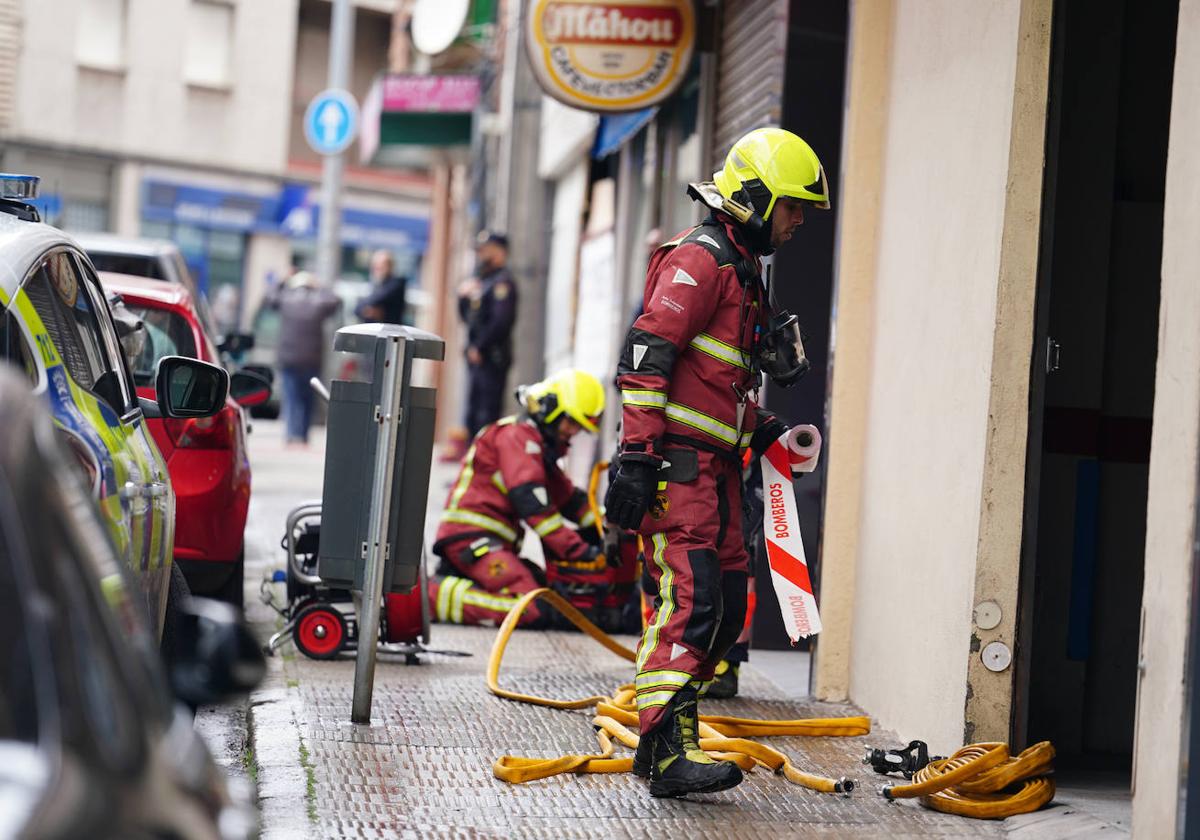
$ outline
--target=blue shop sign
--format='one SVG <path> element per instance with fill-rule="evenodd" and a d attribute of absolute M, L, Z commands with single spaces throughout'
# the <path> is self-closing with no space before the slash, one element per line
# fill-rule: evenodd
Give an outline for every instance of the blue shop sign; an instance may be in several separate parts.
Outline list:
<path fill-rule="evenodd" d="M 286 184 L 275 195 L 265 195 L 219 190 L 147 179 L 143 186 L 142 216 L 145 220 L 192 225 L 211 229 L 279 234 L 307 240 L 316 237 L 319 223 L 319 208 L 312 202 L 314 191 L 306 185 Z M 348 207 L 343 209 L 341 239 L 344 244 L 359 247 L 424 252 L 429 236 L 429 220 L 423 217 L 364 210 Z"/>

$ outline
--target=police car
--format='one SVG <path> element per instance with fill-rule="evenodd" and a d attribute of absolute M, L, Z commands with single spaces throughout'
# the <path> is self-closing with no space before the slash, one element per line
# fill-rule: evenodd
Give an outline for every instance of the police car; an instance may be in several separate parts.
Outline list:
<path fill-rule="evenodd" d="M 23 371 L 34 390 L 48 402 L 57 428 L 87 480 L 116 546 L 140 582 L 154 627 L 160 636 L 174 624 L 167 615 L 168 600 L 178 596 L 184 585 L 179 574 L 171 584 L 175 501 L 165 464 L 147 428 L 146 417 L 201 417 L 214 415 L 225 403 L 229 377 L 221 368 L 192 359 L 166 357 L 158 364 L 156 401 L 138 398 L 114 318 L 90 262 L 74 241 L 59 230 L 41 223 L 32 201 L 37 198 L 37 177 L 0 174 L 0 356 Z"/>

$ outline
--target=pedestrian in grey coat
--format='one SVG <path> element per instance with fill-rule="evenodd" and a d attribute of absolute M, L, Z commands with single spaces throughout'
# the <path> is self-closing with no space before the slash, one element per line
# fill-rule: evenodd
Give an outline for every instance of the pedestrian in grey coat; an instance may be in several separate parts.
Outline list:
<path fill-rule="evenodd" d="M 342 301 L 331 291 L 320 287 L 311 273 L 298 271 L 284 284 L 269 291 L 264 303 L 280 312 L 280 326 L 277 360 L 283 386 L 283 409 L 287 445 L 306 445 L 312 413 L 313 395 L 309 381 L 320 373 L 324 351 L 324 322 L 340 310 Z"/>

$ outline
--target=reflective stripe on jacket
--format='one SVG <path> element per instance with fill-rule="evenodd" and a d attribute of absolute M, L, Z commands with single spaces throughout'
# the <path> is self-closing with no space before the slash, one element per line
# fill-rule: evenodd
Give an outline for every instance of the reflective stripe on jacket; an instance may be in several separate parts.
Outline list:
<path fill-rule="evenodd" d="M 466 455 L 458 476 L 450 490 L 437 533 L 437 543 L 480 533 L 490 534 L 513 546 L 519 539 L 522 519 L 536 532 L 550 558 L 566 560 L 578 559 L 586 553 L 588 546 L 574 529 L 566 525 L 565 518 L 580 523 L 591 519 L 585 496 L 559 468 L 554 454 L 546 452 L 542 435 L 535 423 L 527 417 L 508 417 L 486 427 L 477 435 Z"/>

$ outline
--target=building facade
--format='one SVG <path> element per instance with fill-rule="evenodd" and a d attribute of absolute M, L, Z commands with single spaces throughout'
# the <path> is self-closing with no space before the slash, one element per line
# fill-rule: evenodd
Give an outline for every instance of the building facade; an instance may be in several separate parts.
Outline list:
<path fill-rule="evenodd" d="M 320 165 L 300 138 L 302 111 L 325 77 L 330 5 L 327 0 L 80 0 L 68 3 L 7 0 L 0 9 L 0 36 L 9 39 L 17 60 L 1 68 L 0 99 L 0 168 L 41 175 L 45 218 L 73 232 L 103 231 L 174 239 L 201 286 L 214 300 L 223 287 L 235 291 L 243 326 L 248 326 L 266 283 L 285 277 L 294 265 L 311 266 L 316 234 L 316 188 Z M 363 276 L 370 249 L 391 249 L 401 267 L 417 274 L 428 239 L 430 178 L 424 173 L 377 173 L 351 162 L 344 202 L 342 276 Z M 359 0 L 353 94 L 364 97 L 374 75 L 386 68 L 392 17 L 379 3 Z"/>

